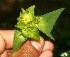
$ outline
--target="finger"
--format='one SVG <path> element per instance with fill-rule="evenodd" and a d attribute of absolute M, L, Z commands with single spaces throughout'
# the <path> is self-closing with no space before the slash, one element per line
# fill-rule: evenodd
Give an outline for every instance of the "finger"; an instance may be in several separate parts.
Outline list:
<path fill-rule="evenodd" d="M 2 54 L 5 49 L 5 43 L 1 35 L 0 36 L 0 54 Z"/>
<path fill-rule="evenodd" d="M 39 57 L 53 57 L 53 54 L 51 50 L 45 50 L 44 53 L 43 51 Z"/>
<path fill-rule="evenodd" d="M 14 53 L 11 57 L 39 57 L 40 51 L 40 50 L 42 47 L 44 43 L 44 41 L 41 37 L 39 42 L 37 41 L 28 40 L 27 42 L 23 44 L 23 45 L 18 51 Z"/>
<path fill-rule="evenodd" d="M 8 57 L 8 55 L 6 51 L 4 51 L 1 55 L 1 57 Z"/>
<path fill-rule="evenodd" d="M 13 46 L 13 42 L 14 34 L 15 30 L 0 30 L 0 33 L 2 37 L 5 41 L 6 45 L 6 49 L 12 48 Z"/>
<path fill-rule="evenodd" d="M 54 47 L 53 43 L 49 41 L 45 41 L 45 45 L 44 46 L 43 51 L 48 50 L 49 50 L 53 51 Z"/>

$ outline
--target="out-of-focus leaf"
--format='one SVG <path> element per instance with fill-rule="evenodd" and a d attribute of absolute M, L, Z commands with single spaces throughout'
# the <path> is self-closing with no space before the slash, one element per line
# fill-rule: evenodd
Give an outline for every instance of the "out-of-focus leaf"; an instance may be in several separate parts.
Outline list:
<path fill-rule="evenodd" d="M 70 50 L 66 52 L 65 52 L 60 55 L 62 57 L 70 57 Z"/>
<path fill-rule="evenodd" d="M 53 28 L 54 25 L 56 21 L 60 15 L 61 13 L 64 9 L 65 8 L 61 8 L 61 9 L 56 10 L 52 12 L 45 14 L 40 16 L 40 21 L 38 25 L 39 30 L 40 30 L 44 33 L 49 37 L 52 39 L 54 39 L 50 33 Z"/>

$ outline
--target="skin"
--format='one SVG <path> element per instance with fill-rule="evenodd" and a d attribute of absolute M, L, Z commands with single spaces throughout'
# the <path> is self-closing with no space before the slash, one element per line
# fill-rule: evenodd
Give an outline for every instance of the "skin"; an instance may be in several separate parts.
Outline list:
<path fill-rule="evenodd" d="M 28 45 L 30 45 L 30 48 L 33 48 L 30 50 L 29 48 L 29 51 L 31 51 L 32 50 L 33 54 L 30 54 L 32 56 L 33 54 L 37 54 L 38 56 L 35 56 L 35 57 L 53 57 L 53 53 L 52 52 L 54 48 L 54 46 L 52 42 L 49 41 L 46 41 L 40 36 L 40 41 L 31 40 L 31 39 L 27 41 L 23 46 L 24 48 L 26 46 L 27 47 Z M 13 46 L 14 31 L 15 32 L 15 30 L 0 30 L 0 57 L 9 57 Z M 18 54 L 19 53 L 19 50 L 13 54 L 12 56 L 13 57 L 15 56 L 16 57 L 17 57 L 16 54 Z M 27 50 L 26 48 L 23 49 L 24 50 L 24 49 Z M 21 47 L 22 48 L 22 47 Z M 35 52 L 35 53 L 34 53 Z M 23 57 L 24 57 L 24 56 Z"/>

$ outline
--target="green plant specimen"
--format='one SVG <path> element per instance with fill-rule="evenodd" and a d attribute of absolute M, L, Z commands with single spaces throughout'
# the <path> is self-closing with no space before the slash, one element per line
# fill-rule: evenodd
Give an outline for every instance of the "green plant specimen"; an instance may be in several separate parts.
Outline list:
<path fill-rule="evenodd" d="M 39 36 L 41 36 L 39 34 L 39 30 L 46 34 L 47 36 L 54 40 L 54 39 L 51 34 L 52 33 L 50 33 L 53 27 L 53 26 L 61 13 L 64 9 L 64 8 L 59 9 L 51 12 L 50 13 L 46 13 L 46 14 L 40 16 L 36 16 L 34 15 L 34 11 L 35 5 L 32 6 L 25 10 L 22 8 L 22 12 L 20 12 L 20 16 L 16 19 L 18 20 L 17 25 L 16 24 L 17 29 L 14 35 L 14 42 L 13 49 L 12 53 L 13 53 L 19 49 L 23 42 L 24 42 L 28 39 L 30 38 L 36 40 L 38 40 L 39 42 L 40 38 Z"/>

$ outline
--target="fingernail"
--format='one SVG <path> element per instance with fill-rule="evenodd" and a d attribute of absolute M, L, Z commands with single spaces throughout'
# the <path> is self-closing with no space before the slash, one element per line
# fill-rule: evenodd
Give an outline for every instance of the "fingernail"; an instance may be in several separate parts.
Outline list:
<path fill-rule="evenodd" d="M 31 43 L 40 53 L 42 50 L 44 45 L 44 41 L 41 37 L 40 40 L 41 41 L 31 41 Z"/>

